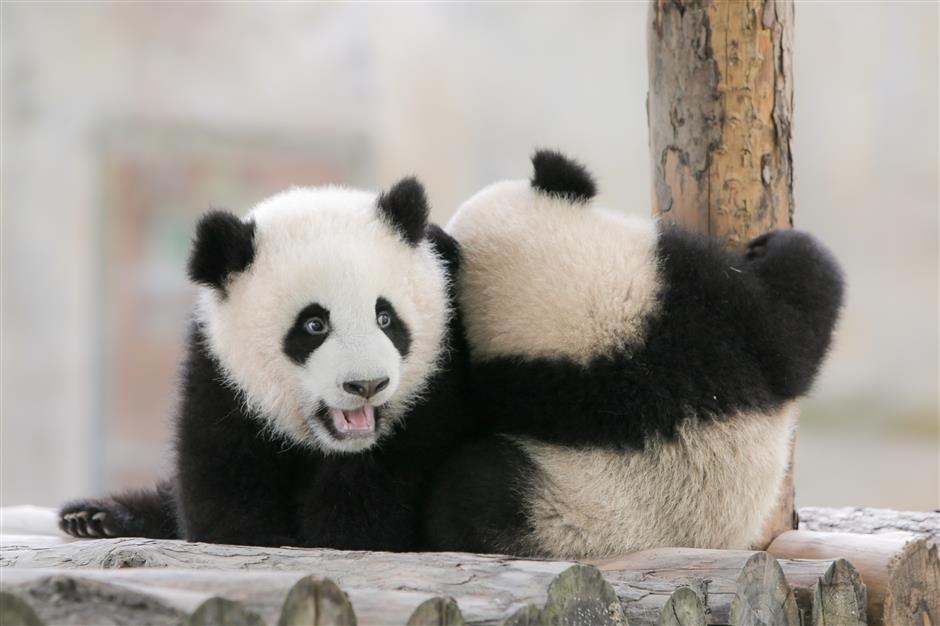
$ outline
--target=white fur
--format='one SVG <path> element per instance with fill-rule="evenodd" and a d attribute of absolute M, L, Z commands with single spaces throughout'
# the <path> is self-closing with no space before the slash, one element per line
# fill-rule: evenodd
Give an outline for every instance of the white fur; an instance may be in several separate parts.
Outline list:
<path fill-rule="evenodd" d="M 249 408 L 273 429 L 299 442 L 329 451 L 355 451 L 363 449 L 389 431 L 434 372 L 443 346 L 449 313 L 444 266 L 427 240 L 414 247 L 408 246 L 376 212 L 376 194 L 336 187 L 292 189 L 262 202 L 245 217 L 256 223 L 254 260 L 249 268 L 229 281 L 226 298 L 211 288 L 202 288 L 196 315 L 204 326 L 211 352 L 218 358 L 230 384 L 241 391 Z M 363 400 L 342 390 L 343 381 L 374 378 L 389 376 L 389 386 L 369 403 L 383 406 L 384 417 L 374 438 L 338 441 L 316 420 L 307 419 L 321 402 L 333 408 L 352 409 L 361 406 Z M 283 351 L 283 341 L 301 309 L 314 302 L 330 310 L 331 334 L 302 367 L 291 361 Z M 375 303 L 380 295 L 390 301 L 411 332 L 411 347 L 403 360 L 376 323 Z"/>
<path fill-rule="evenodd" d="M 555 358 L 562 356 L 585 364 L 595 356 L 642 340 L 642 323 L 656 307 L 659 285 L 656 260 L 657 233 L 654 221 L 629 218 L 532 191 L 527 180 L 493 184 L 466 201 L 446 228 L 460 242 L 464 260 L 460 278 L 459 303 L 465 315 L 467 333 L 473 359 L 505 355 L 519 355 Z"/>
<path fill-rule="evenodd" d="M 757 542 L 767 516 L 773 511 L 789 460 L 789 446 L 796 420 L 795 404 L 790 404 L 778 413 L 741 415 L 705 424 L 692 420 L 684 421 L 674 442 L 651 441 L 642 452 L 618 452 L 600 449 L 580 450 L 528 440 L 518 440 L 538 469 L 526 508 L 535 534 L 528 539 L 535 554 L 553 558 L 597 558 L 644 549 L 667 546 L 724 549 L 749 549 Z"/>

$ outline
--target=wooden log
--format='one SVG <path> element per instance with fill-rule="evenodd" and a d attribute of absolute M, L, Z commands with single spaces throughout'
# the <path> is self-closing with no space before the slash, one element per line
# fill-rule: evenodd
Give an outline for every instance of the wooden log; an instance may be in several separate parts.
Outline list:
<path fill-rule="evenodd" d="M 510 623 L 533 624 L 554 616 L 608 608 L 608 619 L 617 622 L 612 598 L 618 596 L 624 619 L 634 624 L 657 624 L 663 618 L 664 610 L 678 588 L 688 587 L 699 597 L 707 623 L 728 623 L 744 571 L 751 567 L 766 577 L 750 576 L 751 593 L 762 591 L 760 585 L 770 580 L 773 566 L 761 555 L 749 566 L 749 561 L 762 553 L 678 548 L 651 550 L 596 562 L 607 582 L 592 568 L 571 568 L 572 562 L 516 559 L 498 556 L 450 553 L 397 554 L 290 548 L 264 548 L 137 539 L 105 539 L 30 548 L 13 541 L 0 547 L 5 584 L 17 581 L 35 585 L 36 579 L 65 574 L 79 578 L 81 583 L 105 583 L 150 596 L 182 616 L 191 614 L 198 604 L 213 596 L 237 601 L 272 625 L 278 620 L 285 597 L 301 576 L 310 573 L 331 579 L 347 594 L 363 624 L 380 620 L 406 623 L 420 603 L 436 597 L 454 597 L 467 623 L 498 622 L 510 617 Z M 802 577 L 811 587 L 831 566 L 832 561 L 780 561 L 787 580 Z M 813 594 L 796 595 L 797 604 L 808 620 L 813 614 Z M 760 605 L 757 595 L 741 607 Z M 784 602 L 777 610 L 788 616 L 788 608 Z M 615 596 L 605 590 L 608 582 Z M 592 602 L 590 610 L 582 602 Z"/>
<path fill-rule="evenodd" d="M 940 546 L 940 511 L 898 511 L 887 509 L 860 507 L 829 508 L 825 507 L 800 507 L 799 512 L 800 523 L 798 527 L 802 530 L 837 532 L 847 532 L 863 534 L 881 534 L 900 531 L 922 535 Z"/>
<path fill-rule="evenodd" d="M 647 29 L 649 90 L 647 103 L 652 183 L 652 213 L 666 223 L 674 223 L 715 237 L 732 249 L 741 249 L 750 239 L 771 230 L 793 226 L 793 158 L 791 149 L 793 0 L 652 0 Z M 783 483 L 778 507 L 768 518 L 759 547 L 764 547 L 779 533 L 796 527 L 793 502 L 792 443 L 790 468 Z"/>
<path fill-rule="evenodd" d="M 867 622 L 867 590 L 857 570 L 846 560 L 838 559 L 830 566 L 825 575 L 815 583 L 813 593 L 813 604 L 812 621 L 815 626 L 865 626 Z"/>
<path fill-rule="evenodd" d="M 183 626 L 264 626 L 263 620 L 256 614 L 248 610 L 238 602 L 217 597 L 212 597 L 205 601 L 188 617 L 183 621 Z M 305 622 L 292 622 L 292 624 L 302 624 Z"/>
<path fill-rule="evenodd" d="M 408 619 L 406 626 L 465 626 L 465 621 L 457 603 L 453 598 L 435 597 L 423 602 Z"/>
<path fill-rule="evenodd" d="M 864 624 L 866 620 L 866 588 L 857 570 L 847 561 L 843 559 L 829 560 L 779 559 L 785 576 L 793 591 L 803 624 L 827 625 L 846 624 Z"/>
<path fill-rule="evenodd" d="M 531 604 L 518 610 L 502 624 L 506 626 L 569 625 L 579 624 L 605 626 L 627 626 L 628 622 L 624 614 L 619 597 L 605 579 L 601 572 L 592 566 L 576 565 L 565 571 L 554 580 L 548 590 L 548 600 L 543 608 Z"/>
<path fill-rule="evenodd" d="M 758 552 L 751 556 L 745 564 L 736 582 L 737 590 L 732 602 L 729 622 L 736 626 L 759 626 L 790 625 L 799 626 L 800 620 L 798 608 L 791 589 L 778 562 L 766 552 Z"/>
<path fill-rule="evenodd" d="M 706 624 L 725 624 L 731 621 L 732 603 L 740 591 L 741 580 L 750 560 L 760 553 L 748 551 L 705 550 L 681 548 L 663 548 L 639 552 L 612 559 L 593 562 L 604 574 L 621 598 L 627 618 L 633 624 L 653 624 L 665 611 L 667 601 L 677 587 L 687 586 L 703 603 Z M 811 624 L 815 608 L 813 592 L 817 583 L 826 577 L 837 559 L 795 560 L 779 559 L 779 564 L 788 585 L 792 588 L 801 622 L 804 626 Z M 848 605 L 858 601 L 859 593 L 864 597 L 864 585 L 859 583 L 861 589 L 841 583 L 841 576 L 826 588 L 830 601 Z M 787 598 L 775 600 L 785 614 L 792 610 Z M 844 563 L 839 571 L 848 576 L 856 574 L 850 564 Z M 745 592 L 744 598 L 753 597 L 754 589 Z M 768 583 L 777 575 L 773 572 L 763 583 Z M 753 562 L 750 566 L 759 570 Z"/>
<path fill-rule="evenodd" d="M 702 602 L 696 593 L 688 587 L 679 587 L 669 598 L 663 607 L 657 626 L 705 626 L 706 618 Z"/>
<path fill-rule="evenodd" d="M 799 614 L 780 566 L 773 557 L 764 552 L 663 548 L 638 552 L 614 559 L 594 562 L 621 597 L 627 617 L 631 623 L 656 624 L 662 615 L 668 601 L 678 587 L 687 587 L 699 597 L 708 624 L 744 623 L 749 624 L 772 618 L 781 624 L 799 624 Z"/>
<path fill-rule="evenodd" d="M 278 626 L 290 626 L 301 624 L 308 626 L 355 626 L 357 622 L 356 616 L 348 597 L 332 580 L 306 576 L 293 585 L 287 594 L 278 621 Z"/>
<path fill-rule="evenodd" d="M 541 615 L 542 623 L 552 625 L 570 625 L 579 624 L 603 626 L 625 626 L 626 622 L 618 596 L 599 570 L 594 567 L 585 565 L 575 565 L 566 570 L 553 581 L 548 590 L 548 599 Z"/>
<path fill-rule="evenodd" d="M 44 626 L 44 624 L 27 601 L 12 593 L 0 591 L 0 624 L 7 626 Z"/>
<path fill-rule="evenodd" d="M 495 556 L 450 553 L 434 554 L 398 554 L 293 548 L 266 548 L 128 538 L 75 541 L 59 545 L 25 546 L 14 539 L 0 546 L 0 565 L 4 566 L 4 583 L 14 575 L 35 568 L 48 568 L 53 572 L 99 576 L 98 580 L 132 580 L 126 577 L 138 575 L 188 593 L 201 592 L 200 602 L 213 594 L 240 601 L 263 616 L 268 623 L 275 623 L 285 594 L 301 575 L 310 574 L 329 578 L 349 594 L 359 620 L 392 619 L 402 625 L 420 603 L 435 596 L 456 597 L 467 621 L 500 621 L 527 604 L 545 605 L 550 582 L 574 563 L 567 561 L 534 561 Z M 239 582 L 238 574 L 260 575 L 274 570 L 286 576 L 259 598 L 252 587 Z M 191 571 L 181 574 L 174 573 L 166 580 L 157 578 L 166 568 Z M 212 579 L 200 583 L 199 571 L 214 571 Z M 187 615 L 195 606 L 185 605 Z M 271 603 L 275 590 L 277 602 Z"/>
<path fill-rule="evenodd" d="M 777 557 L 793 559 L 806 558 L 812 559 L 843 558 L 851 562 L 858 571 L 867 588 L 867 615 L 869 624 L 940 625 L 940 565 L 936 545 L 917 535 L 902 532 L 868 535 L 849 533 L 833 533 L 801 530 L 785 532 L 775 539 L 768 550 Z"/>
<path fill-rule="evenodd" d="M 42 623 L 51 624 L 93 624 L 97 625 L 145 623 L 156 626 L 179 626 L 201 603 L 213 594 L 190 596 L 181 593 L 169 598 L 166 594 L 155 594 L 149 589 L 117 584 L 90 576 L 75 577 L 70 575 L 63 575 L 61 571 L 46 571 L 36 577 L 41 570 L 30 572 L 3 571 L 3 592 L 15 595 L 30 605 Z M 24 574 L 32 574 L 28 582 L 22 580 Z"/>
<path fill-rule="evenodd" d="M 355 615 L 344 593 L 331 582 L 306 576 L 297 581 L 299 573 L 277 571 L 175 570 L 145 568 L 108 570 L 70 569 L 65 577 L 60 570 L 10 568 L 4 571 L 4 586 L 22 597 L 37 597 L 46 623 L 63 623 L 64 617 L 81 610 L 84 623 L 178 623 L 187 615 L 191 625 L 246 623 L 337 625 L 356 624 L 357 614 L 361 623 L 456 626 L 466 623 L 455 598 L 434 597 L 392 587 L 357 587 L 347 589 L 357 608 Z M 520 601 L 508 611 L 493 610 L 489 596 L 476 585 L 463 585 L 461 598 L 472 611 L 468 623 L 496 623 L 511 615 L 510 624 L 547 624 L 626 625 L 618 596 L 596 568 L 580 565 L 567 568 L 543 590 L 544 608 L 528 607 L 519 612 Z M 50 579 L 59 585 L 67 584 L 71 592 L 50 603 L 49 596 L 35 593 L 50 587 Z M 508 576 L 528 586 L 518 570 Z M 137 612 L 126 613 L 127 607 L 137 607 Z"/>
<path fill-rule="evenodd" d="M 519 609 L 504 621 L 502 626 L 540 626 L 542 623 L 542 609 L 534 605 L 528 605 Z"/>

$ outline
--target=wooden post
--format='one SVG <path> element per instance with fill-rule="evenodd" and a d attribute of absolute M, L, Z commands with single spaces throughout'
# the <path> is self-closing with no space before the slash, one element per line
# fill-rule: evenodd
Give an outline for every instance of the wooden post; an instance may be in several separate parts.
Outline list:
<path fill-rule="evenodd" d="M 650 136 L 653 214 L 661 220 L 715 236 L 731 249 L 740 249 L 752 238 L 773 229 L 793 226 L 793 159 L 791 150 L 793 1 L 789 0 L 652 0 L 648 23 L 649 92 L 647 105 Z M 768 522 L 762 548 L 779 533 L 796 527 L 791 464 L 778 509 Z"/>

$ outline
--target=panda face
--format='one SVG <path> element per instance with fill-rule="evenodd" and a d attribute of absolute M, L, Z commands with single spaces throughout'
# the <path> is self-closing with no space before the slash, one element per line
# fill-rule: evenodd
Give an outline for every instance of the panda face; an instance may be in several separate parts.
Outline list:
<path fill-rule="evenodd" d="M 241 392 L 250 409 L 273 431 L 326 452 L 356 452 L 369 448 L 392 430 L 435 371 L 449 317 L 446 270 L 431 246 L 406 218 L 412 204 L 424 198 L 397 198 L 405 217 L 389 210 L 389 200 L 397 189 L 384 196 L 338 188 L 290 190 L 260 204 L 233 228 L 253 228 L 251 261 L 243 268 L 210 283 L 200 273 L 195 252 L 189 268 L 194 278 L 205 284 L 197 310 L 212 354 L 217 358 L 230 384 Z"/>

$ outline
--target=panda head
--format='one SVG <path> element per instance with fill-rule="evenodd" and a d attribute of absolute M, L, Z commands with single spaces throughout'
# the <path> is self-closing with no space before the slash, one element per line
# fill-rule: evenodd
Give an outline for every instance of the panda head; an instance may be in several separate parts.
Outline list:
<path fill-rule="evenodd" d="M 357 452 L 370 447 L 391 431 L 435 371 L 446 337 L 449 309 L 446 267 L 426 237 L 428 207 L 421 184 L 408 177 L 381 195 L 338 187 L 296 188 L 264 200 L 242 219 L 226 212 L 210 212 L 199 222 L 189 266 L 190 278 L 201 286 L 196 315 L 210 353 L 217 359 L 227 383 L 243 398 L 250 412 L 265 422 L 271 431 L 326 452 Z"/>
<path fill-rule="evenodd" d="M 580 364 L 638 342 L 656 305 L 660 284 L 656 251 L 657 231 L 654 220 L 631 218 L 595 207 L 595 182 L 583 165 L 556 152 L 541 150 L 532 157 L 533 173 L 530 180 L 498 182 L 483 189 L 462 205 L 446 228 L 460 243 L 462 256 L 458 293 L 472 359 L 478 361 L 498 357 L 568 359 Z"/>

